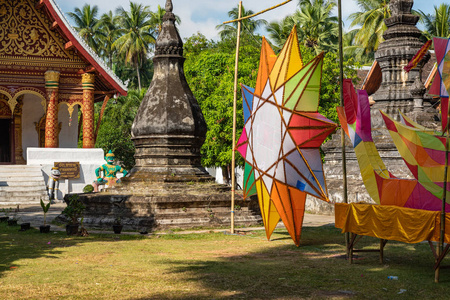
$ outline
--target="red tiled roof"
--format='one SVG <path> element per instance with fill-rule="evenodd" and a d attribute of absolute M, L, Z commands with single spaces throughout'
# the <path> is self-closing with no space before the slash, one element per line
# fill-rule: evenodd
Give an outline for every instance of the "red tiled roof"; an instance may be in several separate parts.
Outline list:
<path fill-rule="evenodd" d="M 123 95 L 127 95 L 127 89 L 120 80 L 105 64 L 98 56 L 82 39 L 69 23 L 54 0 L 40 0 L 40 4 L 45 5 L 47 11 L 50 16 L 58 25 L 61 31 L 77 50 L 80 56 L 81 56 L 90 64 L 91 64 L 100 75 L 101 85 L 106 86 Z"/>

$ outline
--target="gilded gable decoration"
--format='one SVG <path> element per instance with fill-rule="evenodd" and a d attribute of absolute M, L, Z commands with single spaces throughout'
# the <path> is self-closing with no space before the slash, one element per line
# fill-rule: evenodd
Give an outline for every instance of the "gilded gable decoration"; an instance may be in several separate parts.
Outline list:
<path fill-rule="evenodd" d="M 12 114 L 8 104 L 8 101 L 5 95 L 1 94 L 0 95 L 0 119 L 7 118 L 11 118 Z"/>
<path fill-rule="evenodd" d="M 12 112 L 15 108 L 18 102 L 17 101 L 18 98 L 26 94 L 30 94 L 38 96 L 41 100 L 41 104 L 43 104 L 44 110 L 45 112 L 46 106 L 46 98 L 47 98 L 44 92 L 43 93 L 40 89 L 29 87 L 25 87 L 14 90 L 12 95 L 7 94 L 11 97 L 8 101 L 8 102 Z M 0 86 L 0 94 L 1 92 L 2 88 Z"/>
<path fill-rule="evenodd" d="M 83 95 L 81 94 L 76 94 L 60 93 L 59 96 L 59 102 L 62 103 L 66 103 L 69 105 L 75 103 L 73 102 L 77 102 L 82 103 L 83 97 Z"/>
<path fill-rule="evenodd" d="M 69 118 L 72 119 L 72 115 L 74 110 L 75 105 L 79 105 L 79 108 L 81 112 L 82 110 L 82 102 L 78 101 L 76 102 L 72 102 L 74 103 L 68 104 L 68 106 Z"/>
<path fill-rule="evenodd" d="M 44 17 L 42 12 L 36 10 L 33 3 L 29 0 L 16 0 L 12 1 L 0 1 L 0 54 L 12 56 L 31 56 L 48 57 L 64 59 L 71 59 L 64 48 L 62 39 L 58 39 L 55 32 L 51 32 L 45 23 L 49 21 Z"/>

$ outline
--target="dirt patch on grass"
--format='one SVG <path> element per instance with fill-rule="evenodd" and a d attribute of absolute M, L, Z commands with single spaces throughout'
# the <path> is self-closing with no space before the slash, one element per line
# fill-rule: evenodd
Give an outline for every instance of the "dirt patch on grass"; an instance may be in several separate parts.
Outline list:
<path fill-rule="evenodd" d="M 311 299 L 337 299 L 335 300 L 342 299 L 347 299 L 351 298 L 356 295 L 354 292 L 345 290 L 340 290 L 338 291 L 317 291 L 313 292 L 310 298 Z"/>

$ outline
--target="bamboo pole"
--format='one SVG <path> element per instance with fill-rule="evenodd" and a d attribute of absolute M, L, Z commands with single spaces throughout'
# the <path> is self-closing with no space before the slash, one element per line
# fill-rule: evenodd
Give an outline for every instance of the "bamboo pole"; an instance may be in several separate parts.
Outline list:
<path fill-rule="evenodd" d="M 338 22 L 339 30 L 338 34 L 339 50 L 339 67 L 340 73 L 339 71 L 340 94 L 340 103 L 341 107 L 344 107 L 343 86 L 343 47 L 342 12 L 342 7 L 341 0 L 338 0 Z M 341 138 L 342 160 L 343 187 L 343 197 L 344 203 L 348 203 L 347 178 L 346 160 L 345 141 L 345 133 L 343 128 L 341 125 Z M 349 235 L 348 231 L 345 235 L 345 241 L 347 252 L 347 257 L 349 257 L 349 253 L 348 249 L 349 243 Z"/>
<path fill-rule="evenodd" d="M 447 189 L 447 182 L 448 166 L 449 144 L 449 122 L 447 122 L 446 131 L 446 153 L 445 157 L 444 180 L 443 190 L 442 203 L 442 208 L 440 218 L 440 235 L 438 251 L 438 260 L 441 255 L 444 255 L 444 250 L 445 228 L 445 222 L 446 216 L 445 209 Z M 439 263 L 435 271 L 435 282 L 438 283 L 439 281 L 440 264 Z M 448 103 L 447 114 L 448 117 L 450 113 L 450 103 Z"/>
<path fill-rule="evenodd" d="M 240 21 L 251 18 L 264 13 L 266 12 L 274 9 L 284 5 L 292 1 L 293 0 L 289 0 L 284 2 L 269 8 L 262 11 L 248 16 L 243 17 L 242 18 L 240 14 L 237 19 L 224 22 L 222 23 L 225 24 L 226 24 Z"/>
<path fill-rule="evenodd" d="M 234 221 L 235 213 L 234 209 L 235 203 L 235 185 L 236 187 L 235 178 L 235 151 L 236 129 L 236 122 L 237 100 L 238 78 L 239 51 L 240 43 L 241 21 L 238 21 L 236 50 L 235 65 L 234 91 L 233 108 L 233 124 L 232 147 L 232 158 L 231 191 L 232 192 L 231 199 L 231 224 L 230 233 L 234 234 Z M 242 2 L 241 0 L 239 3 L 239 18 L 241 18 Z"/>

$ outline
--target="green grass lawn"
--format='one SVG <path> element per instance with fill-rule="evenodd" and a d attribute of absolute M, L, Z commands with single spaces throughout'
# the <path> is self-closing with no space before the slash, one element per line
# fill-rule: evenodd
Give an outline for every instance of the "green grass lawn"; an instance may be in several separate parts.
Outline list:
<path fill-rule="evenodd" d="M 450 292 L 450 269 L 441 270 L 441 284 L 434 283 L 433 258 L 428 244 L 409 244 L 389 242 L 385 249 L 385 265 L 380 265 L 378 253 L 357 253 L 358 257 L 351 266 L 343 257 L 345 250 L 343 236 L 338 229 L 330 226 L 304 228 L 300 248 L 295 246 L 285 230 L 277 230 L 270 241 L 266 241 L 264 232 L 256 231 L 243 236 L 220 233 L 146 236 L 134 235 L 92 234 L 88 237 L 67 237 L 64 232 L 41 234 L 36 230 L 19 232 L 17 227 L 9 227 L 0 222 L 0 299 L 236 299 L 448 299 Z M 359 243 L 366 248 L 378 248 L 379 240 L 365 237 Z M 399 279 L 395 281 L 386 278 L 390 275 L 396 275 Z M 449 265 L 450 261 L 446 259 L 443 263 Z M 398 295 L 401 289 L 407 290 Z"/>

